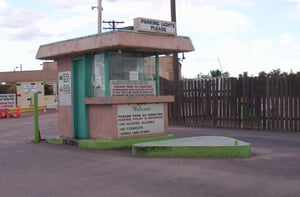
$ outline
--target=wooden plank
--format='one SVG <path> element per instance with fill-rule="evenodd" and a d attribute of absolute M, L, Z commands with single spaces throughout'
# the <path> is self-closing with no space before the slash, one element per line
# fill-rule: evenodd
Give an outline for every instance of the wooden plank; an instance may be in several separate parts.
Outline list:
<path fill-rule="evenodd" d="M 193 82 L 194 90 L 194 125 L 197 126 L 199 122 L 199 94 L 200 92 L 198 84 L 198 80 L 194 80 Z"/>
<path fill-rule="evenodd" d="M 264 130 L 268 130 L 269 128 L 269 121 L 268 123 L 269 115 L 269 106 L 268 108 L 269 102 L 269 77 L 266 77 L 265 80 L 265 100 L 263 108 L 264 106 L 265 115 L 264 113 L 265 117 L 265 125 Z"/>
<path fill-rule="evenodd" d="M 206 83 L 206 112 L 205 116 L 206 118 L 206 126 L 211 127 L 212 125 L 212 97 L 213 99 L 212 94 L 212 80 L 207 80 Z"/>
<path fill-rule="evenodd" d="M 248 123 L 249 123 L 248 120 L 248 114 L 249 116 L 248 107 L 248 82 L 247 77 L 243 78 L 242 79 L 243 82 L 242 87 L 242 120 L 243 128 L 249 129 L 247 128 L 249 128 Z"/>
<path fill-rule="evenodd" d="M 293 94 L 293 80 L 291 76 L 289 79 L 289 108 L 288 106 L 289 110 L 289 131 L 292 131 L 293 129 L 293 100 L 294 102 L 293 97 L 294 97 Z"/>
<path fill-rule="evenodd" d="M 279 89 L 278 84 L 278 77 L 273 77 L 273 94 L 272 98 L 273 102 L 273 126 L 274 126 L 273 130 L 278 130 L 278 112 L 279 114 L 278 107 L 278 87 Z"/>
<path fill-rule="evenodd" d="M 275 97 L 275 81 L 274 77 L 271 77 L 270 95 L 271 103 L 271 130 L 273 130 L 274 132 L 275 128 L 275 120 L 276 112 Z"/>
<path fill-rule="evenodd" d="M 232 83 L 231 78 L 227 78 L 226 81 L 227 81 L 226 86 L 227 93 L 226 94 L 226 108 L 225 108 L 227 123 L 227 128 L 232 128 L 232 120 L 231 118 L 233 114 L 232 113 L 232 101 L 231 97 L 232 93 Z"/>
<path fill-rule="evenodd" d="M 293 98 L 294 102 L 293 113 L 293 131 L 298 131 L 298 113 L 297 111 L 299 110 L 298 99 L 300 97 L 296 96 L 298 95 L 299 88 L 297 91 L 297 86 L 298 86 L 297 82 L 297 77 L 295 76 L 291 77 L 293 78 Z"/>
<path fill-rule="evenodd" d="M 176 81 L 177 84 L 175 88 L 178 88 L 178 104 L 177 102 L 178 109 L 178 113 L 176 121 L 177 123 L 181 123 L 183 126 L 185 122 L 184 119 L 184 115 L 185 107 L 184 102 L 185 102 L 184 98 L 185 100 L 184 92 L 185 82 L 183 81 Z"/>
<path fill-rule="evenodd" d="M 224 116 L 225 120 L 224 121 L 224 125 L 226 128 L 230 128 L 230 124 L 229 115 L 230 111 L 229 107 L 230 103 L 229 103 L 230 87 L 230 82 L 229 78 L 224 78 L 225 86 L 224 99 L 225 97 L 224 102 L 225 100 L 224 105 Z"/>
<path fill-rule="evenodd" d="M 201 126 L 204 126 L 205 124 L 205 117 L 206 107 L 207 103 L 206 105 L 205 90 L 206 92 L 205 85 L 205 80 L 201 80 L 201 81 L 199 80 L 200 85 L 201 89 L 200 96 L 200 115 L 201 119 L 200 117 Z"/>
<path fill-rule="evenodd" d="M 295 110 L 297 110 L 296 115 L 296 126 L 295 131 L 300 132 L 300 108 L 299 110 L 300 106 L 300 75 L 296 75 L 298 76 L 295 76 L 296 80 L 295 91 L 296 89 L 296 103 Z"/>
<path fill-rule="evenodd" d="M 279 105 L 279 130 L 284 131 L 284 95 L 285 97 L 284 92 L 284 78 L 286 77 L 280 77 L 279 80 L 280 80 L 279 83 L 279 101 L 278 99 L 279 103 L 278 103 Z"/>
<path fill-rule="evenodd" d="M 186 96 L 185 98 L 187 99 L 186 102 L 186 112 L 185 119 L 186 117 L 185 121 L 186 125 L 190 125 L 192 117 L 191 109 L 192 107 L 192 95 L 191 95 L 192 93 L 191 80 L 188 80 L 187 79 L 185 88 Z"/>
<path fill-rule="evenodd" d="M 226 128 L 230 128 L 230 120 L 229 116 L 230 110 L 229 105 L 230 107 L 230 101 L 229 97 L 230 93 L 230 82 L 229 78 L 227 78 L 223 79 L 225 80 L 225 105 L 224 110 L 225 122 L 225 126 Z"/>
<path fill-rule="evenodd" d="M 254 94 L 255 109 L 254 107 L 255 114 L 254 119 L 255 125 L 255 129 L 261 129 L 261 124 L 262 124 L 261 120 L 262 116 L 261 104 L 262 92 L 263 87 L 262 80 L 261 78 L 255 78 L 255 87 Z"/>
<path fill-rule="evenodd" d="M 262 107 L 262 103 L 264 95 L 264 78 L 260 77 L 256 78 L 256 88 L 255 105 L 256 103 L 255 112 L 255 120 L 257 129 L 262 129 L 262 120 L 263 116 Z"/>
<path fill-rule="evenodd" d="M 196 124 L 196 116 L 197 118 L 196 113 L 196 93 L 195 89 L 196 91 L 195 82 L 194 84 L 195 80 L 191 80 L 192 91 L 191 94 L 192 99 L 191 108 L 192 121 L 192 125 L 195 126 Z"/>
<path fill-rule="evenodd" d="M 218 81 L 216 83 L 216 93 L 217 99 L 216 103 L 217 107 L 216 106 L 217 112 L 217 118 L 216 120 L 218 127 L 224 127 L 224 116 L 223 112 L 224 108 L 224 80 L 221 78 L 217 78 Z"/>
<path fill-rule="evenodd" d="M 217 125 L 218 115 L 218 92 L 217 94 L 218 82 L 219 82 L 218 79 L 216 79 L 212 81 L 212 123 L 214 126 L 215 127 L 219 127 L 218 123 Z"/>
<path fill-rule="evenodd" d="M 266 107 L 266 77 L 264 76 L 259 78 L 261 78 L 261 88 L 262 86 L 261 93 L 262 97 L 261 98 L 261 119 L 262 117 L 261 124 L 262 124 L 261 127 L 264 131 L 266 128 L 266 112 L 267 114 Z"/>
<path fill-rule="evenodd" d="M 242 124 L 243 115 L 242 98 L 242 85 L 243 81 L 242 78 L 239 78 L 237 82 L 237 109 L 238 115 L 237 113 L 238 117 L 237 128 L 243 128 L 243 122 Z"/>
<path fill-rule="evenodd" d="M 231 103 L 232 113 L 230 117 L 231 117 L 232 125 L 233 128 L 239 128 L 238 125 L 238 115 L 239 117 L 238 108 L 237 106 L 238 104 L 237 84 L 238 80 L 234 78 L 231 78 L 231 85 L 232 83 L 231 89 L 232 93 L 231 94 Z"/>
<path fill-rule="evenodd" d="M 248 90 L 247 94 L 248 100 L 248 129 L 253 129 L 253 96 L 252 98 L 253 87 L 251 83 L 252 83 L 252 79 L 250 76 L 248 79 Z"/>
<path fill-rule="evenodd" d="M 288 121 L 288 105 L 289 101 L 288 88 L 288 79 L 286 76 L 283 80 L 283 87 L 284 101 L 283 106 L 284 104 L 283 114 L 284 126 L 284 130 L 287 131 L 288 131 L 289 126 Z"/>

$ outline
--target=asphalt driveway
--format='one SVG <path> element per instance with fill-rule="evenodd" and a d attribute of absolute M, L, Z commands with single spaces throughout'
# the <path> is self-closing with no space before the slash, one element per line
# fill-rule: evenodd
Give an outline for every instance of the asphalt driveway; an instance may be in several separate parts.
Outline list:
<path fill-rule="evenodd" d="M 184 158 L 132 158 L 130 149 L 100 150 L 82 149 L 74 146 L 62 145 L 52 145 L 45 143 L 33 144 L 33 117 L 29 115 L 18 119 L 0 119 L 0 190 L 1 196 L 90 196 L 189 196 L 299 196 L 300 192 L 300 132 L 294 133 L 245 130 L 215 129 L 200 128 L 170 127 L 169 132 L 178 137 L 212 135 L 219 135 L 237 138 L 252 144 L 252 157 L 244 159 L 206 159 Z M 57 120 L 59 115 L 55 112 L 40 113 L 40 128 L 42 137 L 46 138 L 58 136 Z"/>

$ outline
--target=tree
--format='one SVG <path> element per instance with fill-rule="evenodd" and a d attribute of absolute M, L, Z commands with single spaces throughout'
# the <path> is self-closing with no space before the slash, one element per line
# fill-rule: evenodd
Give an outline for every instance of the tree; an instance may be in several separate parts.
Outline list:
<path fill-rule="evenodd" d="M 222 75 L 222 71 L 218 69 L 216 70 L 211 70 L 210 73 L 211 77 L 221 77 Z"/>
<path fill-rule="evenodd" d="M 244 77 L 248 77 L 248 72 L 247 71 L 243 72 L 243 73 L 238 75 L 240 79 L 241 78 Z"/>
<path fill-rule="evenodd" d="M 267 74 L 270 76 L 280 76 L 281 74 L 281 70 L 279 69 L 273 69 L 272 71 Z"/>
<path fill-rule="evenodd" d="M 229 77 L 230 75 L 231 74 L 227 71 L 223 73 L 222 76 L 225 77 Z"/>
<path fill-rule="evenodd" d="M 260 77 L 264 77 L 267 76 L 267 73 L 264 71 L 262 71 L 258 73 L 259 78 Z"/>

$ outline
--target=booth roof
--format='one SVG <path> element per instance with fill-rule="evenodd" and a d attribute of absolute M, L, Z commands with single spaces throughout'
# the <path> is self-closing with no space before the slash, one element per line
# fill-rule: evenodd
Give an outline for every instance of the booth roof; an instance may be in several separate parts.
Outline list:
<path fill-rule="evenodd" d="M 169 35 L 158 34 L 124 30 L 118 30 L 116 31 L 108 32 L 77 38 L 57 42 L 43 45 L 40 46 L 36 55 L 36 59 L 50 59 L 54 60 L 61 56 L 81 54 L 89 52 L 98 52 L 106 50 L 114 50 L 123 49 L 132 51 L 137 52 L 145 53 L 168 54 L 176 52 L 189 52 L 194 50 L 193 45 L 189 37 Z"/>

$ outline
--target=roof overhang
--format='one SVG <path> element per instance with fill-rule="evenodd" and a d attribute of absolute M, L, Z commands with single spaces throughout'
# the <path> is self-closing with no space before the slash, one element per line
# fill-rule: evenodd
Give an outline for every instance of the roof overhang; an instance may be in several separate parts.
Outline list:
<path fill-rule="evenodd" d="M 93 35 L 49 44 L 41 45 L 38 50 L 36 57 L 38 59 L 52 59 L 54 60 L 60 56 L 64 56 L 77 54 L 81 54 L 89 52 L 96 52 L 100 51 L 109 50 L 126 49 L 138 52 L 152 53 L 161 54 L 168 54 L 178 52 L 189 52 L 194 50 L 193 45 L 189 37 L 175 36 L 154 34 L 137 32 L 133 31 L 115 31 L 106 33 Z"/>

